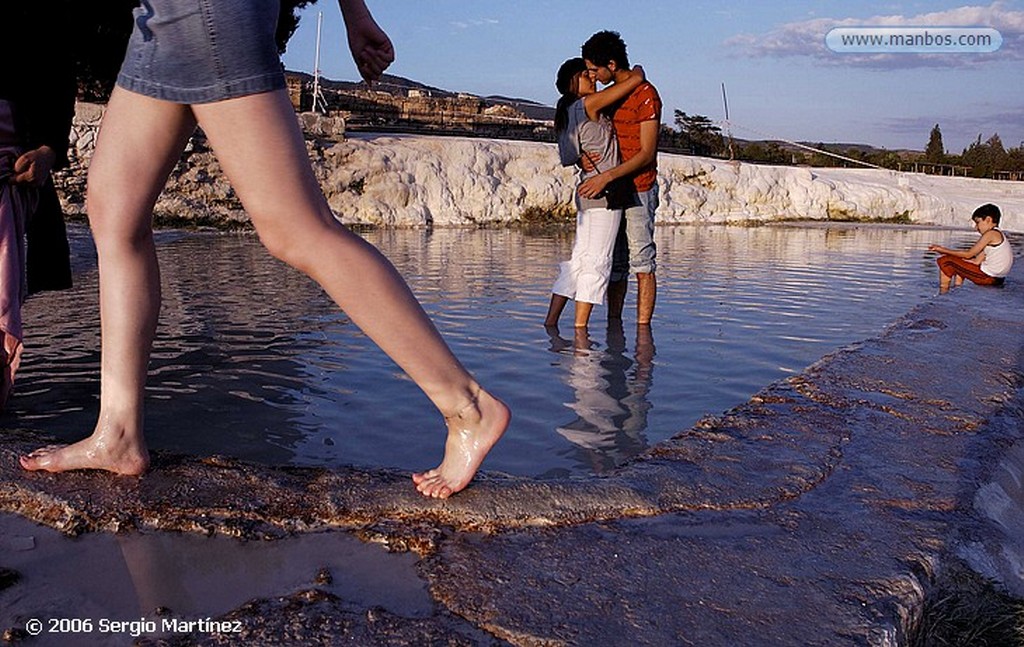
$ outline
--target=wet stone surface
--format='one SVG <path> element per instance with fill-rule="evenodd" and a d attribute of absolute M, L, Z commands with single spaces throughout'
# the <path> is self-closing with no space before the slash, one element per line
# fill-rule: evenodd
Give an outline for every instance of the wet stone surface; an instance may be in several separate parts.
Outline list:
<path fill-rule="evenodd" d="M 156 454 L 152 471 L 137 480 L 94 473 L 55 475 L 23 473 L 15 458 L 48 439 L 32 430 L 7 431 L 0 455 L 0 507 L 71 535 L 96 532 L 179 531 L 267 540 L 329 528 L 342 529 L 397 551 L 414 550 L 437 609 L 427 617 L 405 617 L 384 611 L 353 611 L 316 589 L 274 599 L 255 600 L 221 617 L 240 620 L 251 644 L 311 644 L 343 639 L 365 644 L 608 644 L 639 640 L 655 644 L 733 645 L 749 643 L 786 645 L 899 644 L 918 620 L 924 596 L 944 558 L 959 552 L 968 539 L 998 548 L 1000 539 L 974 505 L 978 493 L 1022 434 L 1024 365 L 1024 288 L 1011 281 L 1002 291 L 967 288 L 938 297 L 892 325 L 882 336 L 835 352 L 794 378 L 769 386 L 741 407 L 703 420 L 606 477 L 539 480 L 484 475 L 467 491 L 445 502 L 420 499 L 405 474 L 379 470 L 278 469 L 225 459 Z M 174 644 L 223 644 L 238 638 L 214 633 L 179 637 Z"/>
<path fill-rule="evenodd" d="M 379 608 L 358 612 L 347 609 L 339 598 L 323 591 L 312 589 L 271 600 L 255 600 L 216 620 L 219 630 L 198 632 L 193 635 L 164 639 L 145 638 L 135 643 L 140 647 L 172 647 L 180 645 L 212 646 L 223 645 L 268 645 L 341 644 L 363 645 L 384 644 L 398 646 L 443 645 L 447 647 L 469 647 L 507 644 L 447 612 L 440 612 L 429 618 L 404 618 Z"/>
<path fill-rule="evenodd" d="M 16 570 L 0 567 L 0 591 L 14 585 L 19 581 L 20 575 Z"/>

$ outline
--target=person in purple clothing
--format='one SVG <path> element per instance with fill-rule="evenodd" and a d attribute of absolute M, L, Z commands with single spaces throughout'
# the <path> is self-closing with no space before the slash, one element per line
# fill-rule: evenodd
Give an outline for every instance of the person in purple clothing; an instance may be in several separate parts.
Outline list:
<path fill-rule="evenodd" d="M 46 289 L 65 289 L 72 283 L 66 230 L 51 172 L 65 166 L 77 87 L 69 42 L 73 41 L 74 5 L 68 0 L 37 0 L 33 2 L 7 2 L 0 4 L 0 71 L 0 410 L 5 406 L 12 391 L 23 351 L 22 307 L 29 294 Z"/>

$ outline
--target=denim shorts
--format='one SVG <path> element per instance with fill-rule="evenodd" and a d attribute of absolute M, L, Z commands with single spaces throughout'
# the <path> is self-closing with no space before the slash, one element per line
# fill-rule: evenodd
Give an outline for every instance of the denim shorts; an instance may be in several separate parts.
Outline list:
<path fill-rule="evenodd" d="M 285 88 L 284 74 L 275 39 L 280 0 L 141 0 L 141 5 L 134 10 L 134 27 L 117 81 L 118 85 L 128 90 L 158 99 L 185 104 L 206 103 Z"/>

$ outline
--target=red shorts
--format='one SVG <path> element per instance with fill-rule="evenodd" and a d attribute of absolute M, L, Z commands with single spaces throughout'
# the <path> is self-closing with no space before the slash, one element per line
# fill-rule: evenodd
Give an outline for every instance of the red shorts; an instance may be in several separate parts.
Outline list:
<path fill-rule="evenodd" d="M 990 286 L 1003 284 L 1004 279 L 999 277 L 994 277 L 986 274 L 981 270 L 980 265 L 974 263 L 966 259 L 950 255 L 942 255 L 936 261 L 942 274 L 950 278 L 959 276 L 971 281 L 976 284 Z"/>

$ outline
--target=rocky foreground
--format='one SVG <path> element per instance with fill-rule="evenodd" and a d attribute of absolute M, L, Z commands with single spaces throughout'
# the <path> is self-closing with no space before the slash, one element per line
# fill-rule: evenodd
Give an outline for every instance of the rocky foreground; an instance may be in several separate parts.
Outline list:
<path fill-rule="evenodd" d="M 264 541 L 331 528 L 421 556 L 418 567 L 434 602 L 434 613 L 412 618 L 372 609 L 361 613 L 315 584 L 285 597 L 254 600 L 221 617 L 243 633 L 195 632 L 176 644 L 328 644 L 350 639 L 367 644 L 418 644 L 425 639 L 448 644 L 665 644 L 740 645 L 833 645 L 902 645 L 921 619 L 924 598 L 951 560 L 964 561 L 1018 595 L 1024 595 L 1019 565 L 1024 558 L 1024 494 L 1019 476 L 1024 467 L 1024 287 L 1015 274 L 1004 289 L 965 288 L 936 298 L 895 323 L 883 336 L 838 351 L 794 377 L 767 387 L 743 406 L 700 422 L 605 477 L 541 480 L 483 475 L 471 488 L 444 502 L 418 497 L 405 474 L 376 470 L 279 469 L 212 457 L 157 454 L 152 471 L 138 480 L 90 472 L 56 476 L 20 471 L 15 456 L 47 440 L 35 431 L 7 432 L 0 453 L 0 508 L 70 533 L 176 532 L 229 535 Z"/>

